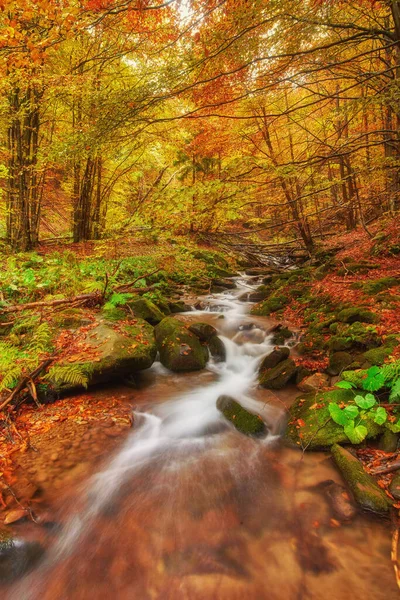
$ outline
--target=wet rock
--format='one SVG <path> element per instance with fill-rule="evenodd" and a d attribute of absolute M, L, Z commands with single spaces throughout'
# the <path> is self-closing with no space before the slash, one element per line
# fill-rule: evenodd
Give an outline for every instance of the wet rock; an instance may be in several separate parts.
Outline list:
<path fill-rule="evenodd" d="M 353 359 L 352 355 L 344 351 L 334 352 L 334 353 L 330 355 L 329 360 L 329 365 L 327 371 L 330 375 L 338 375 L 347 367 L 352 363 Z"/>
<path fill-rule="evenodd" d="M 337 424 L 331 419 L 328 407 L 329 403 L 344 404 L 354 400 L 353 390 L 336 389 L 331 391 L 303 394 L 297 398 L 289 410 L 290 417 L 285 436 L 286 440 L 298 446 L 305 447 L 310 450 L 328 447 L 336 443 L 350 443 L 341 425 Z M 372 418 L 365 418 L 362 423 L 368 430 L 367 438 L 373 438 L 379 435 L 383 428 L 375 423 Z"/>
<path fill-rule="evenodd" d="M 391 483 L 389 487 L 389 491 L 393 497 L 397 500 L 400 500 L 400 473 L 396 473 L 393 478 Z"/>
<path fill-rule="evenodd" d="M 273 389 L 277 390 L 282 388 L 293 379 L 296 377 L 297 367 L 295 363 L 292 359 L 288 358 L 273 368 L 269 369 L 264 369 L 259 375 L 259 382 L 262 387 L 269 389 Z"/>
<path fill-rule="evenodd" d="M 317 391 L 328 386 L 329 382 L 329 378 L 326 374 L 322 373 L 315 373 L 311 375 L 304 378 L 298 385 L 299 390 L 305 392 L 310 392 Z"/>
<path fill-rule="evenodd" d="M 191 306 L 186 304 L 182 301 L 178 301 L 174 302 L 172 301 L 168 303 L 168 307 L 169 307 L 171 313 L 175 313 L 186 312 L 191 310 Z"/>
<path fill-rule="evenodd" d="M 152 325 L 156 325 L 164 319 L 166 315 L 152 302 L 145 298 L 140 298 L 128 302 L 127 305 L 133 312 L 137 316 L 146 321 Z"/>
<path fill-rule="evenodd" d="M 240 331 L 233 339 L 236 344 L 241 345 L 246 343 L 259 344 L 263 343 L 265 339 L 265 332 L 258 328 L 251 328 L 253 329 Z"/>
<path fill-rule="evenodd" d="M 234 289 L 237 287 L 235 282 L 231 279 L 225 278 L 217 278 L 219 279 L 214 279 L 212 283 L 213 283 L 214 286 L 217 286 L 223 289 Z"/>
<path fill-rule="evenodd" d="M 246 269 L 245 274 L 251 276 L 262 276 L 266 275 L 275 274 L 279 271 L 271 267 L 253 267 L 251 268 Z"/>
<path fill-rule="evenodd" d="M 259 371 L 276 367 L 279 363 L 289 358 L 290 352 L 289 348 L 285 347 L 278 347 L 280 348 L 275 348 L 272 352 L 265 356 L 260 365 Z"/>
<path fill-rule="evenodd" d="M 348 521 L 354 518 L 357 512 L 357 509 L 349 493 L 345 487 L 331 480 L 327 480 L 318 485 L 326 497 L 333 512 L 335 517 L 340 521 Z"/>
<path fill-rule="evenodd" d="M 217 334 L 217 330 L 211 325 L 207 323 L 203 322 L 194 323 L 188 327 L 189 331 L 196 335 L 199 339 L 203 342 L 209 341 L 211 337 L 215 336 Z"/>
<path fill-rule="evenodd" d="M 144 320 L 137 318 L 130 322 L 126 320 L 118 325 L 118 330 L 114 329 L 112 323 L 101 319 L 95 328 L 89 331 L 83 343 L 88 349 L 92 349 L 97 356 L 96 360 L 92 359 L 86 362 L 72 362 L 86 377 L 88 387 L 96 384 L 118 380 L 125 375 L 148 368 L 153 364 L 157 351 L 152 327 Z M 73 390 L 83 385 L 73 383 L 65 383 L 61 384 L 56 380 L 50 381 L 53 386 L 62 392 Z M 58 366 L 65 367 L 71 364 L 65 361 L 58 364 Z"/>
<path fill-rule="evenodd" d="M 280 324 L 276 326 L 275 326 L 274 330 L 271 331 L 273 334 L 272 340 L 271 340 L 273 344 L 278 345 L 282 345 L 293 336 L 293 332 L 291 331 L 286 327 L 284 327 Z"/>
<path fill-rule="evenodd" d="M 343 477 L 350 489 L 357 503 L 362 509 L 374 512 L 380 514 L 385 514 L 390 510 L 391 504 L 385 493 L 377 484 L 371 475 L 366 473 L 360 461 L 347 450 L 336 444 L 331 449 L 333 458 Z"/>
<path fill-rule="evenodd" d="M 0 583 L 6 583 L 16 580 L 32 568 L 44 555 L 44 548 L 37 542 L 29 542 L 15 538 L 7 532 L 0 531 Z"/>
<path fill-rule="evenodd" d="M 280 310 L 286 306 L 289 300 L 287 296 L 278 292 L 271 295 L 268 299 L 261 302 L 255 305 L 250 311 L 252 315 L 267 316 L 274 312 Z"/>
<path fill-rule="evenodd" d="M 379 449 L 389 453 L 395 452 L 397 450 L 399 439 L 399 434 L 394 433 L 387 429 L 386 428 L 379 441 Z"/>
<path fill-rule="evenodd" d="M 219 337 L 215 335 L 208 342 L 208 348 L 211 355 L 216 362 L 224 362 L 226 359 L 226 350 L 225 346 L 223 342 Z"/>
<path fill-rule="evenodd" d="M 204 368 L 207 362 L 209 355 L 207 347 L 201 344 L 197 336 L 187 329 L 183 323 L 171 317 L 166 317 L 154 330 L 157 345 L 160 355 L 160 362 L 167 368 L 175 372 L 200 370 Z"/>
<path fill-rule="evenodd" d="M 231 422 L 237 430 L 246 435 L 257 437 L 261 437 L 267 434 L 267 430 L 266 426 L 260 417 L 250 412 L 244 408 L 235 400 L 229 396 L 223 395 L 218 398 L 217 403 L 217 408 L 221 411 L 225 418 Z"/>

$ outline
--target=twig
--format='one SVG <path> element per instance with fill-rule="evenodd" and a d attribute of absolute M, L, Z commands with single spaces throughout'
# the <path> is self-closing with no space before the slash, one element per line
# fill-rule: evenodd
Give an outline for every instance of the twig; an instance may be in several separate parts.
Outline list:
<path fill-rule="evenodd" d="M 161 268 L 157 268 L 157 269 L 150 273 L 149 274 L 141 275 L 131 282 L 124 284 L 119 284 L 121 285 L 115 287 L 113 291 L 122 291 L 122 289 L 129 288 L 142 279 L 146 279 L 160 271 L 161 271 Z M 138 291 L 141 288 L 137 288 Z"/>

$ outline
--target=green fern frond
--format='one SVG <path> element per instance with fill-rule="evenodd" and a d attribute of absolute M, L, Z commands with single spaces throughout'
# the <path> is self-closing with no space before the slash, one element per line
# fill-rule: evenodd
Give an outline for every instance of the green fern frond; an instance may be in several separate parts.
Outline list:
<path fill-rule="evenodd" d="M 29 351 L 35 353 L 40 354 L 47 351 L 51 349 L 51 339 L 52 337 L 50 328 L 47 322 L 43 322 L 37 329 L 29 345 Z"/>
<path fill-rule="evenodd" d="M 0 391 L 7 389 L 13 388 L 16 384 L 21 375 L 23 370 L 21 365 L 16 365 L 5 372 L 2 379 L 0 383 Z"/>
<path fill-rule="evenodd" d="M 66 384 L 76 386 L 80 385 L 87 389 L 88 379 L 87 368 L 83 368 L 82 366 L 73 364 L 63 366 L 57 365 L 50 368 L 46 378 L 59 387 Z"/>
<path fill-rule="evenodd" d="M 386 384 L 389 384 L 388 387 L 391 387 L 390 382 L 394 382 L 400 378 L 400 360 L 391 363 L 383 366 L 381 372 L 384 378 Z"/>

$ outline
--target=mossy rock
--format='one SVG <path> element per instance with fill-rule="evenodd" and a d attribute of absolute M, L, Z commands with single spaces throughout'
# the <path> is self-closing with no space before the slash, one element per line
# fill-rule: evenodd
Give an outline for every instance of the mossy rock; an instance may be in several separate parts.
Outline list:
<path fill-rule="evenodd" d="M 333 458 L 343 477 L 350 489 L 358 505 L 364 510 L 371 511 L 375 513 L 382 514 L 388 513 L 391 507 L 391 502 L 383 490 L 378 485 L 372 476 L 365 471 L 360 461 L 347 450 L 336 444 L 331 449 Z"/>
<path fill-rule="evenodd" d="M 89 351 L 95 354 L 96 358 L 89 361 L 73 362 L 64 361 L 56 364 L 59 367 L 74 366 L 87 378 L 87 387 L 101 383 L 117 381 L 122 377 L 148 368 L 153 364 L 157 351 L 152 327 L 145 321 L 141 319 L 135 319 L 120 325 L 116 331 L 113 327 L 113 322 L 100 320 L 96 326 L 88 332 L 83 344 Z M 83 385 L 67 383 L 49 379 L 50 384 L 61 392 L 67 392 Z"/>
<path fill-rule="evenodd" d="M 156 326 L 154 331 L 157 345 L 160 355 L 160 362 L 167 368 L 175 372 L 181 372 L 201 370 L 205 367 L 209 356 L 208 348 L 200 342 L 197 336 L 187 329 L 183 323 L 172 317 L 167 317 Z"/>
<path fill-rule="evenodd" d="M 169 310 L 170 308 L 170 313 L 174 314 L 187 311 L 191 308 L 182 301 L 170 301 L 168 304 Z"/>
<path fill-rule="evenodd" d="M 68 308 L 70 309 L 65 309 L 58 313 L 55 313 L 52 318 L 52 325 L 58 328 L 72 329 L 76 329 L 82 326 L 91 322 L 87 317 L 82 309 L 78 309 Z"/>
<path fill-rule="evenodd" d="M 337 316 L 337 320 L 344 323 L 349 323 L 349 324 L 357 322 L 365 323 L 369 323 L 373 324 L 379 322 L 379 317 L 374 313 L 367 309 L 363 308 L 354 307 L 350 307 L 340 311 Z"/>
<path fill-rule="evenodd" d="M 391 355 L 393 351 L 393 347 L 379 347 L 381 348 L 376 348 L 369 350 L 362 355 L 363 360 L 366 361 L 372 365 L 376 365 L 380 366 L 383 365 L 387 357 Z"/>
<path fill-rule="evenodd" d="M 272 340 L 271 340 L 274 345 L 282 345 L 288 340 L 293 337 L 293 332 L 286 327 L 284 327 L 280 326 L 280 327 L 276 329 L 273 333 Z"/>
<path fill-rule="evenodd" d="M 207 343 L 210 354 L 214 358 L 215 362 L 224 362 L 226 359 L 226 348 L 222 340 L 216 335 L 209 339 Z"/>
<path fill-rule="evenodd" d="M 165 315 L 153 302 L 146 298 L 140 298 L 128 302 L 127 305 L 133 312 L 135 316 L 139 317 L 145 320 L 152 325 L 155 325 L 162 321 L 165 317 Z"/>
<path fill-rule="evenodd" d="M 356 274 L 367 274 L 370 270 L 379 269 L 381 265 L 374 263 L 368 262 L 364 262 L 357 263 L 353 262 L 348 262 L 345 267 L 338 270 L 338 275 L 345 275 L 349 273 Z"/>
<path fill-rule="evenodd" d="M 266 300 L 254 306 L 251 310 L 251 314 L 261 316 L 267 316 L 274 312 L 280 310 L 285 307 L 288 302 L 288 296 L 281 294 L 274 294 Z"/>
<path fill-rule="evenodd" d="M 310 450 L 325 448 L 337 443 L 350 443 L 341 425 L 337 424 L 331 419 L 328 406 L 331 402 L 336 404 L 347 403 L 354 400 L 353 390 L 335 389 L 327 392 L 310 393 L 299 396 L 289 410 L 290 418 L 285 436 L 287 441 Z M 362 423 L 368 430 L 367 438 L 374 438 L 382 432 L 383 428 L 375 423 L 371 418 L 365 418 Z"/>
<path fill-rule="evenodd" d="M 237 287 L 236 282 L 229 278 L 217 278 L 212 281 L 213 286 L 217 286 L 223 289 L 234 289 Z"/>
<path fill-rule="evenodd" d="M 260 372 L 265 369 L 273 368 L 283 361 L 289 358 L 290 352 L 289 348 L 285 347 L 275 348 L 272 352 L 265 356 L 260 365 L 259 370 Z"/>
<path fill-rule="evenodd" d="M 188 329 L 194 334 L 203 342 L 209 341 L 211 337 L 215 336 L 217 334 L 217 330 L 211 325 L 207 323 L 203 322 L 198 322 L 190 325 Z"/>
<path fill-rule="evenodd" d="M 374 295 L 391 288 L 400 285 L 400 278 L 396 277 L 386 277 L 374 280 L 366 282 L 361 286 L 365 294 L 370 295 Z"/>
<path fill-rule="evenodd" d="M 127 314 L 125 310 L 124 309 L 112 306 L 108 306 L 110 307 L 104 307 L 102 310 L 102 315 L 107 321 L 114 322 L 123 321 L 127 319 Z"/>
<path fill-rule="evenodd" d="M 234 427 L 243 434 L 254 437 L 264 437 L 267 432 L 266 426 L 261 417 L 250 412 L 241 406 L 237 401 L 230 397 L 223 395 L 218 398 L 217 403 L 217 407 L 227 420 L 231 422 Z"/>
<path fill-rule="evenodd" d="M 386 428 L 379 440 L 379 449 L 389 453 L 395 452 L 397 450 L 399 442 L 399 434 L 393 432 Z"/>
<path fill-rule="evenodd" d="M 329 363 L 327 371 L 330 375 L 338 375 L 347 367 L 354 361 L 352 355 L 347 352 L 338 351 L 330 355 L 329 359 Z"/>
<path fill-rule="evenodd" d="M 295 379 L 297 368 L 296 363 L 291 359 L 289 358 L 284 360 L 271 369 L 263 369 L 259 374 L 259 384 L 264 388 L 277 390 L 283 388 L 286 384 Z"/>
<path fill-rule="evenodd" d="M 168 316 L 171 314 L 171 309 L 170 309 L 168 300 L 165 298 L 160 298 L 153 302 L 162 313 L 163 315 Z"/>

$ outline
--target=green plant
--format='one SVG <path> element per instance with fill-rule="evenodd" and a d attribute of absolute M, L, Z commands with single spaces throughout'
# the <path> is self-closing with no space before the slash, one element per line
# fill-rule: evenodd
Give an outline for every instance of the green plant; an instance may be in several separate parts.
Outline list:
<path fill-rule="evenodd" d="M 50 368 L 45 378 L 50 381 L 58 387 L 65 385 L 79 386 L 80 385 L 87 389 L 88 379 L 88 374 L 87 369 L 78 364 L 64 365 L 66 366 L 56 365 Z"/>

